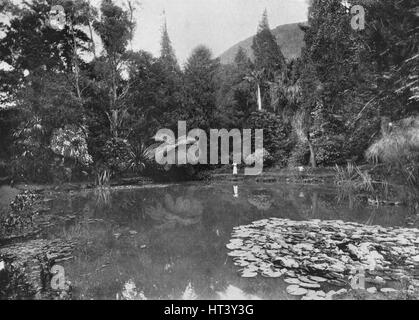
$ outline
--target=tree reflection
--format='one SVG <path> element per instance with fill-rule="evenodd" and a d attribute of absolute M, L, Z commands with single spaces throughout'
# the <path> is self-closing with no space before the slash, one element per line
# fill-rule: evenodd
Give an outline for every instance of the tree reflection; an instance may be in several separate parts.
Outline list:
<path fill-rule="evenodd" d="M 153 206 L 147 206 L 145 209 L 145 214 L 152 219 L 160 223 L 160 226 L 169 227 L 173 227 L 178 224 L 185 226 L 192 225 L 198 223 L 201 219 L 204 208 L 200 200 L 194 197 L 189 191 L 185 196 L 179 196 L 175 198 L 167 192 L 162 202 L 158 202 Z"/>

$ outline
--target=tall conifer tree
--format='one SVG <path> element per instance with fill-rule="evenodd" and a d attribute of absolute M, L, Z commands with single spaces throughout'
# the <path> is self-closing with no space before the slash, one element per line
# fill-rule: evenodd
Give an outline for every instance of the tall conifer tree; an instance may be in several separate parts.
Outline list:
<path fill-rule="evenodd" d="M 271 81 L 273 78 L 275 72 L 282 69 L 285 64 L 285 59 L 277 43 L 275 38 L 270 29 L 268 19 L 267 11 L 265 10 L 263 14 L 262 18 L 259 24 L 256 36 L 253 39 L 252 50 L 253 48 L 255 59 L 255 65 L 256 69 L 260 70 L 264 69 L 266 80 Z"/>
<path fill-rule="evenodd" d="M 258 27 L 257 33 L 253 39 L 252 47 L 255 58 L 254 64 L 256 73 L 260 75 L 257 81 L 257 93 L 259 104 L 258 110 L 267 108 L 275 111 L 276 107 L 271 105 L 272 101 L 270 91 L 270 83 L 275 82 L 275 76 L 286 67 L 285 59 L 277 43 L 275 38 L 270 29 L 268 19 L 266 8 Z"/>
<path fill-rule="evenodd" d="M 162 30 L 161 42 L 160 59 L 163 65 L 167 68 L 172 71 L 176 70 L 177 72 L 179 69 L 179 67 L 175 53 L 169 36 L 166 19 L 165 19 Z"/>

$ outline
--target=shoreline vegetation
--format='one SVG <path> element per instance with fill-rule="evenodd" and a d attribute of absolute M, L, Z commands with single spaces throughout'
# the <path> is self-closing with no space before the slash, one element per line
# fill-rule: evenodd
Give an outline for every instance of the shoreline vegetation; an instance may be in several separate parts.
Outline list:
<path fill-rule="evenodd" d="M 128 174 L 177 179 L 201 179 L 200 173 L 218 168 L 213 166 L 182 167 L 175 171 L 156 164 L 151 157 L 156 147 L 153 137 L 159 129 L 174 130 L 178 121 L 185 121 L 188 128 L 199 128 L 205 132 L 212 128 L 264 130 L 264 166 L 285 168 L 346 166 L 347 161 L 357 165 L 380 162 L 391 171 L 398 170 L 405 181 L 397 181 L 417 188 L 418 166 L 418 81 L 416 76 L 419 57 L 416 26 L 418 18 L 414 1 L 404 0 L 398 5 L 390 0 L 362 4 L 369 15 L 365 30 L 353 30 L 348 9 L 337 0 L 310 0 L 308 22 L 299 26 L 304 45 L 299 56 L 285 57 L 270 27 L 267 10 L 263 13 L 251 46 L 251 58 L 242 47 L 237 50 L 234 62 L 223 64 L 213 56 L 210 49 L 201 45 L 194 49 L 183 67 L 179 65 L 170 38 L 166 21 L 162 27 L 160 57 L 155 57 L 144 51 L 129 50 L 135 28 L 142 28 L 132 18 L 140 10 L 133 5 L 126 9 L 109 0 L 104 0 L 97 8 L 85 1 L 62 1 L 65 18 L 63 30 L 56 30 L 46 22 L 50 20 L 49 1 L 36 0 L 32 6 L 5 1 L 2 8 L 10 21 L 0 26 L 4 37 L 0 38 L 1 62 L 10 66 L 2 71 L 2 97 L 1 118 L 0 178 L 4 182 L 34 182 L 51 183 L 89 180 L 94 176 L 98 184 L 105 185 L 112 176 L 121 177 Z M 27 46 L 32 40 L 39 51 L 36 57 Z M 95 41 L 101 42 L 103 51 L 98 53 Z"/>
<path fill-rule="evenodd" d="M 311 268 L 301 269 L 311 259 L 293 258 L 316 245 L 314 260 L 327 256 L 325 263 L 335 271 L 323 274 L 330 280 L 348 284 L 348 266 L 367 259 L 372 253 L 381 269 L 371 275 L 385 291 L 369 292 L 352 290 L 333 292 L 330 298 L 355 299 L 419 299 L 417 270 L 419 261 L 416 224 L 419 216 L 419 16 L 417 0 L 350 1 L 350 5 L 362 5 L 367 13 L 365 29 L 352 29 L 350 9 L 339 0 L 309 0 L 307 23 L 298 25 L 298 49 L 304 41 L 300 54 L 290 57 L 284 55 L 269 24 L 268 11 L 264 12 L 252 40 L 251 55 L 239 47 L 232 63 L 224 64 L 204 44 L 194 48 L 184 65 L 179 64 L 169 35 L 167 21 L 162 24 L 160 56 L 141 50 L 131 50 L 135 29 L 143 27 L 134 17 L 142 12 L 132 1 L 123 7 L 113 0 L 102 0 L 97 7 L 85 0 L 33 0 L 28 3 L 5 0 L 0 3 L 0 66 L 0 98 L 0 298 L 71 299 L 74 284 L 64 282 L 58 291 L 48 286 L 53 276 L 51 269 L 56 262 L 72 261 L 77 246 L 86 260 L 100 246 L 99 264 L 108 243 L 141 252 L 146 235 L 114 218 L 92 218 L 93 211 L 111 207 L 111 192 L 119 189 L 144 188 L 144 192 L 168 184 L 213 186 L 222 181 L 235 187 L 220 210 L 236 208 L 256 212 L 253 223 L 240 216 L 240 226 L 228 226 L 230 234 L 235 266 L 245 267 L 242 277 L 254 277 L 259 273 L 274 277 L 285 275 L 291 278 L 287 293 L 308 298 L 329 298 L 326 292 L 310 292 L 309 287 L 319 289 L 321 280 L 308 277 Z M 199 128 L 208 135 L 210 128 L 242 131 L 263 129 L 263 152 L 251 156 L 265 165 L 260 176 L 245 176 L 241 164 L 236 176 L 231 165 L 162 165 L 155 162 L 156 132 L 162 129 L 176 132 L 178 121 L 184 121 L 188 128 Z M 331 203 L 348 203 L 351 210 L 359 205 L 375 212 L 387 207 L 402 208 L 408 217 L 406 230 L 398 226 L 382 227 L 359 224 L 355 226 L 336 220 L 315 221 L 306 216 L 303 221 L 261 219 L 274 202 L 277 190 L 259 190 L 242 200 L 238 195 L 237 184 L 249 182 L 266 186 L 324 186 L 331 189 L 332 202 L 324 201 L 324 210 Z M 149 203 L 143 198 L 126 199 L 138 221 L 147 217 L 158 224 L 157 232 L 163 236 L 177 224 L 186 229 L 200 221 L 204 208 L 188 188 L 183 196 L 157 195 L 162 202 Z M 60 215 L 53 209 L 54 196 L 78 194 L 88 188 L 93 206 Z M 302 209 L 297 205 L 307 199 L 304 214 L 318 210 L 319 194 L 306 198 L 303 191 L 290 196 L 290 207 Z M 57 29 L 50 23 L 52 3 L 62 6 L 65 17 L 63 28 Z M 384 281 L 397 281 L 401 289 L 397 292 L 382 285 Z M 325 231 L 326 243 L 320 243 L 311 235 Z M 292 228 L 289 243 L 279 236 Z M 185 147 L 180 136 L 173 135 L 177 147 Z M 241 240 L 255 233 L 261 238 Z M 219 227 L 214 227 L 214 234 L 221 239 Z M 230 161 L 236 156 L 230 143 Z M 258 259 L 269 260 L 269 264 L 260 264 Z M 122 233 L 125 243 L 118 243 Z M 253 256 L 253 249 L 262 255 Z M 342 268 L 342 259 L 349 263 Z"/>

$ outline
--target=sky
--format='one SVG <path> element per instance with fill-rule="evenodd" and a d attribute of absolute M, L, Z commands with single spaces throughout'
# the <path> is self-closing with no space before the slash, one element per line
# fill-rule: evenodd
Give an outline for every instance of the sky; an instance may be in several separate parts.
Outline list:
<path fill-rule="evenodd" d="M 159 56 L 160 50 L 161 29 L 166 17 L 170 38 L 179 62 L 183 65 L 187 58 L 195 47 L 201 44 L 208 46 L 216 57 L 238 42 L 255 34 L 264 9 L 267 9 L 271 28 L 284 24 L 307 21 L 308 0 L 129 0 L 138 3 L 138 7 L 133 16 L 137 25 L 131 49 L 137 50 L 142 49 L 150 52 L 155 56 Z M 126 7 L 127 0 L 113 0 L 118 4 Z M 93 5 L 99 7 L 101 0 L 90 0 Z M 16 3 L 22 3 L 24 0 L 11 0 Z"/>
<path fill-rule="evenodd" d="M 307 21 L 308 0 L 140 0 L 140 6 L 135 15 L 137 27 L 133 43 L 133 49 L 141 49 L 151 52 L 154 56 L 159 56 L 160 46 L 161 29 L 164 19 L 163 11 L 165 13 L 169 34 L 179 62 L 183 64 L 194 48 L 201 44 L 208 46 L 216 57 L 236 43 L 249 37 L 256 33 L 257 27 L 265 8 L 267 9 L 271 28 L 284 24 Z"/>
<path fill-rule="evenodd" d="M 284 24 L 306 21 L 307 17 L 308 0 L 130 0 L 139 2 L 139 7 L 135 14 L 135 18 L 137 25 L 135 34 L 132 44 L 134 50 L 143 49 L 159 57 L 160 51 L 161 30 L 164 20 L 164 15 L 166 18 L 170 37 L 179 62 L 182 66 L 194 48 L 201 44 L 208 46 L 216 57 L 238 42 L 255 34 L 264 9 L 267 9 L 271 28 Z M 113 0 L 120 5 L 126 4 L 126 0 Z M 92 4 L 99 6 L 101 0 L 91 0 Z M 9 68 L 0 63 L 0 69 Z M 22 0 L 11 0 L 16 3 L 22 3 Z"/>

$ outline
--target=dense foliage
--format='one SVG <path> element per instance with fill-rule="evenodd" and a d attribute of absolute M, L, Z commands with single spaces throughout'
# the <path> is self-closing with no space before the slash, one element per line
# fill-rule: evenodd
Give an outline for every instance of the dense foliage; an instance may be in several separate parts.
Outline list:
<path fill-rule="evenodd" d="M 266 111 L 261 112 L 253 112 L 247 121 L 248 125 L 248 128 L 255 129 L 263 128 L 263 139 L 264 147 L 271 157 L 270 161 L 271 160 L 276 161 L 282 164 L 286 163 L 286 159 L 288 158 L 289 146 L 288 135 L 289 137 L 290 130 L 289 126 L 285 125 L 281 117 L 273 113 Z"/>
<path fill-rule="evenodd" d="M 290 166 L 332 166 L 350 161 L 365 162 L 365 152 L 371 145 L 380 146 L 391 140 L 384 130 L 388 125 L 418 115 L 419 86 L 418 11 L 415 0 L 350 1 L 349 7 L 339 0 L 310 0 L 308 24 L 301 25 L 305 44 L 300 58 L 286 61 L 270 29 L 266 11 L 263 15 L 252 44 L 253 59 L 248 58 L 244 49 L 239 49 L 233 64 L 221 65 L 208 48 L 202 45 L 194 49 L 183 68 L 179 66 L 171 43 L 167 23 L 163 24 L 160 57 L 153 57 L 149 52 L 129 50 L 135 24 L 132 18 L 135 6 L 124 9 L 110 0 L 103 0 L 98 9 L 85 0 L 36 0 L 18 5 L 11 1 L 2 1 L 1 8 L 8 18 L 1 23 L 0 54 L 1 62 L 9 67 L 0 69 L 0 102 L 10 107 L 0 109 L 1 135 L 1 163 L 11 163 L 8 173 L 21 180 L 57 180 L 53 170 L 63 171 L 68 179 L 75 176 L 74 170 L 88 174 L 107 170 L 115 175 L 127 172 L 145 173 L 154 135 L 160 128 L 176 129 L 178 120 L 186 120 L 188 128 L 257 128 L 264 129 L 264 145 L 269 157 L 269 165 Z M 50 6 L 61 4 L 67 13 L 63 30 L 54 29 L 48 22 Z M 354 30 L 351 25 L 350 5 L 364 5 L 367 22 L 364 30 Z M 149 169 L 163 173 L 167 171 L 151 164 Z M 96 46 L 94 40 L 100 38 L 101 46 Z"/>

